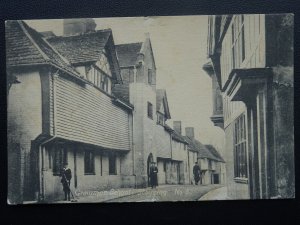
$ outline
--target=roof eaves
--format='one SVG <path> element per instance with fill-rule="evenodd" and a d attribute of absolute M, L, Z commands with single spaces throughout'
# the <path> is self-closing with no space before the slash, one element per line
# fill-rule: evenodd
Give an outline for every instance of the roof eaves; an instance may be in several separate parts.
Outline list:
<path fill-rule="evenodd" d="M 84 79 L 80 76 L 79 76 L 71 71 L 67 70 L 64 68 L 56 64 L 51 61 L 50 60 L 47 64 L 51 65 L 51 66 L 55 67 L 60 70 L 61 70 L 66 73 L 70 75 L 77 80 L 83 83 L 87 84 L 88 82 L 88 81 Z"/>

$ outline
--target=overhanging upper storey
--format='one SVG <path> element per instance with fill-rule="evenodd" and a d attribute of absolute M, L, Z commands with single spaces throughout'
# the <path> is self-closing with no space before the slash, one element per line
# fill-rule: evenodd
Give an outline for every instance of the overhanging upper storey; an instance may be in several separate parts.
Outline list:
<path fill-rule="evenodd" d="M 214 70 L 213 65 L 211 61 L 210 61 L 203 65 L 203 70 L 211 77 L 212 81 L 212 94 L 213 108 L 213 112 L 211 117 L 210 118 L 214 125 L 219 127 L 223 129 L 224 127 L 223 107 L 223 101 L 219 83 L 218 83 L 216 75 Z"/>
<path fill-rule="evenodd" d="M 222 45 L 222 41 L 232 18 L 232 15 L 216 15 L 214 16 L 209 16 L 208 21 L 208 29 L 207 50 L 207 55 L 211 60 L 214 71 L 219 85 L 221 85 L 221 79 L 220 62 L 220 58 Z"/>
<path fill-rule="evenodd" d="M 222 90 L 229 97 L 231 101 L 242 101 L 246 103 L 252 98 L 255 97 L 258 90 L 261 86 L 265 84 L 267 80 L 271 77 L 272 73 L 272 72 L 271 68 L 252 68 L 250 69 L 235 69 L 230 73 L 229 77 Z"/>

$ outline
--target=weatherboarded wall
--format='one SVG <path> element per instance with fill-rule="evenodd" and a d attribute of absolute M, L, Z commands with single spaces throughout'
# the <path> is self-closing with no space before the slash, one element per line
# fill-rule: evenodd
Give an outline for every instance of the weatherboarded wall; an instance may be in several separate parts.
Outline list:
<path fill-rule="evenodd" d="M 75 141 L 92 144 L 106 148 L 126 150 L 130 150 L 129 113 L 114 104 L 111 97 L 102 92 L 92 85 L 87 84 L 83 85 L 80 85 L 61 76 L 57 76 L 52 83 L 52 104 L 51 109 L 54 113 L 54 132 L 56 136 Z"/>

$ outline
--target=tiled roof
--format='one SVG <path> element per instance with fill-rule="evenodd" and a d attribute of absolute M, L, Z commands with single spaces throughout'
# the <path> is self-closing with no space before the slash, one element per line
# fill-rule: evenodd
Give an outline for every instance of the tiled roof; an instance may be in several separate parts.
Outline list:
<path fill-rule="evenodd" d="M 125 84 L 126 83 L 122 84 L 115 84 L 113 88 L 112 87 L 112 92 L 116 97 L 121 99 L 122 100 L 127 102 L 127 103 L 131 102 L 129 100 L 129 84 Z"/>
<path fill-rule="evenodd" d="M 90 62 L 94 62 L 98 60 L 102 52 L 105 47 L 108 40 L 112 33 L 111 29 L 104 30 L 99 30 L 95 32 L 85 33 L 80 35 L 70 36 L 63 36 L 51 37 L 47 39 L 57 50 L 60 54 L 69 60 L 71 64 L 76 64 Z"/>
<path fill-rule="evenodd" d="M 189 143 L 188 148 L 189 148 L 198 152 L 198 158 L 206 158 L 218 161 L 220 161 L 220 159 L 215 156 L 199 141 L 195 139 L 190 139 L 189 137 L 185 136 L 184 135 L 185 140 Z"/>
<path fill-rule="evenodd" d="M 174 139 L 183 143 L 189 144 L 188 143 L 184 138 L 183 136 L 179 134 L 174 130 L 172 134 L 173 134 L 172 137 Z"/>
<path fill-rule="evenodd" d="M 166 124 L 164 126 L 165 130 L 166 130 L 171 133 L 172 132 L 174 131 L 171 127 Z"/>
<path fill-rule="evenodd" d="M 166 130 L 170 133 L 172 133 L 172 137 L 173 139 L 183 143 L 189 144 L 188 143 L 183 136 L 178 133 L 166 124 L 164 126 L 165 130 Z"/>
<path fill-rule="evenodd" d="M 123 67 L 132 66 L 136 64 L 138 53 L 140 53 L 141 48 L 143 43 L 141 42 L 137 43 L 124 44 L 116 45 L 116 49 L 120 67 Z"/>
<path fill-rule="evenodd" d="M 6 26 L 6 56 L 7 66 L 16 66 L 38 64 L 49 64 L 53 65 L 70 73 L 77 76 L 79 75 L 70 64 L 57 53 L 48 42 L 43 39 L 42 35 L 35 30 L 28 26 L 25 22 L 21 21 L 7 21 Z"/>
<path fill-rule="evenodd" d="M 214 146 L 210 145 L 205 145 L 205 146 L 213 155 L 219 159 L 219 161 L 225 162 L 221 155 L 220 154 L 215 148 Z"/>
<path fill-rule="evenodd" d="M 156 92 L 156 106 L 157 112 L 160 108 L 162 103 L 163 103 L 163 99 L 165 98 L 166 104 L 164 110 L 165 108 L 165 115 L 169 120 L 171 117 L 168 104 L 166 93 L 166 90 L 164 89 L 157 89 Z"/>

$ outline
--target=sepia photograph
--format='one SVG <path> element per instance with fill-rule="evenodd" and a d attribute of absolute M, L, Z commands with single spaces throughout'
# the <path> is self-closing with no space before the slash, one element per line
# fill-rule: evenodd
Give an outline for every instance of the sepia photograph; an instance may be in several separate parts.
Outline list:
<path fill-rule="evenodd" d="M 11 205 L 20 204 L 61 204 L 128 202 L 164 202 L 268 199 L 295 199 L 294 124 L 294 14 L 247 14 L 123 17 L 22 20 L 5 20 L 6 69 L 8 185 L 7 203 Z"/>

